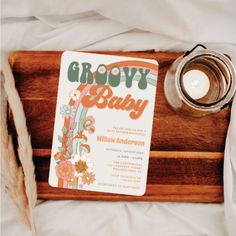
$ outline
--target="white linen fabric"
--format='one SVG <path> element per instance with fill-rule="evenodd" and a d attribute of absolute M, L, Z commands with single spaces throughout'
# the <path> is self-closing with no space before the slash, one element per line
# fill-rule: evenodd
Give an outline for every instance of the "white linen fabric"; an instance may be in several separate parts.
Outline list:
<path fill-rule="evenodd" d="M 236 66 L 236 8 L 233 0 L 184 0 L 180 1 L 176 0 L 157 1 L 131 0 L 118 1 L 98 0 L 91 1 L 81 0 L 44 0 L 40 1 L 26 0 L 2 0 L 2 51 L 7 52 L 13 50 L 27 49 L 42 50 L 145 50 L 153 49 L 158 50 L 186 50 L 192 47 L 197 43 L 203 43 L 211 49 L 215 49 L 230 55 Z M 234 101 L 232 108 L 231 122 L 229 128 L 226 142 L 224 166 L 224 188 L 225 204 L 158 203 L 97 202 L 77 201 L 41 201 L 35 210 L 36 225 L 40 236 L 66 236 L 91 235 L 104 236 L 108 235 L 121 236 L 138 235 L 161 236 L 201 236 L 205 235 L 214 236 L 236 236 L 236 101 Z M 2 234 L 7 236 L 24 235 L 30 235 L 29 231 L 17 220 L 14 214 L 14 205 L 2 190 L 1 209 L 1 218 Z"/>

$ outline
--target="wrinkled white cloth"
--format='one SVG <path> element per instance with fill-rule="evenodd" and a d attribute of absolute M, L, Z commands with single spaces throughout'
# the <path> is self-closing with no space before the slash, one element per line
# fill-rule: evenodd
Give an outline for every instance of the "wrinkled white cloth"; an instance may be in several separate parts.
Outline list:
<path fill-rule="evenodd" d="M 230 55 L 236 66 L 236 8 L 233 0 L 201 0 L 197 1 L 191 0 L 169 0 L 163 1 L 125 0 L 121 1 L 97 0 L 92 1 L 80 0 L 44 0 L 40 1 L 30 0 L 2 0 L 2 50 L 7 52 L 13 50 L 27 49 L 44 50 L 145 50 L 153 49 L 158 50 L 186 50 L 198 43 L 203 43 L 211 49 L 215 49 Z M 234 101 L 229 129 L 226 142 L 224 166 L 224 186 L 225 204 L 158 203 L 131 203 L 121 202 L 117 203 L 105 202 L 70 201 L 48 201 L 42 202 L 35 208 L 35 217 L 39 236 L 66 236 L 91 235 L 104 236 L 108 235 L 121 236 L 138 235 L 161 236 L 236 236 L 236 110 L 236 101 Z M 14 207 L 6 195 L 2 191 L 1 210 L 1 218 L 2 234 L 7 236 L 24 235 L 30 235 L 26 228 L 14 217 Z"/>

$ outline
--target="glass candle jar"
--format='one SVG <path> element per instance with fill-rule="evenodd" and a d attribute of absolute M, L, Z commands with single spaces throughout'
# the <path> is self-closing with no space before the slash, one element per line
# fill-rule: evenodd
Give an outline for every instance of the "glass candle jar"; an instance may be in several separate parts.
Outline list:
<path fill-rule="evenodd" d="M 211 113 L 217 112 L 224 108 L 232 99 L 235 93 L 236 87 L 236 74 L 234 66 L 228 57 L 218 52 L 206 49 L 193 51 L 198 45 L 192 50 L 187 52 L 182 56 L 176 59 L 167 72 L 164 83 L 164 88 L 165 96 L 168 102 L 173 109 L 182 114 L 197 116 L 202 116 Z"/>

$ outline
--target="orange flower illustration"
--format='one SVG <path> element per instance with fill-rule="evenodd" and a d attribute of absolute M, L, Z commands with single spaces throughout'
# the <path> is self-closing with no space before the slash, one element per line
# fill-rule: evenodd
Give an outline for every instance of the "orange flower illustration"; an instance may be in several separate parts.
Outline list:
<path fill-rule="evenodd" d="M 82 178 L 83 183 L 86 184 L 90 185 L 91 184 L 95 181 L 95 174 L 94 173 L 90 173 L 86 171 L 83 175 Z"/>
<path fill-rule="evenodd" d="M 88 138 L 87 140 L 87 135 L 86 137 L 82 131 L 80 131 L 76 134 L 75 138 L 78 139 L 79 139 L 84 142 L 87 142 Z"/>
<path fill-rule="evenodd" d="M 56 160 L 59 160 L 63 158 L 63 156 L 61 152 L 57 152 L 54 156 L 55 161 Z"/>
<path fill-rule="evenodd" d="M 58 177 L 63 179 L 67 181 L 68 181 L 74 177 L 75 172 L 75 168 L 73 164 L 69 161 L 61 161 L 56 167 L 56 173 Z"/>
<path fill-rule="evenodd" d="M 79 160 L 79 161 L 75 163 L 75 168 L 78 173 L 84 173 L 88 168 L 88 167 L 85 161 Z"/>

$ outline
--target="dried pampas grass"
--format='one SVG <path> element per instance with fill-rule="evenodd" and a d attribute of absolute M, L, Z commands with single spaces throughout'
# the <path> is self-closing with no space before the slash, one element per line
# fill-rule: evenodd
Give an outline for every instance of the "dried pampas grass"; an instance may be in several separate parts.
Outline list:
<path fill-rule="evenodd" d="M 5 188 L 6 191 L 12 199 L 15 204 L 19 214 L 20 219 L 29 227 L 34 235 L 36 234 L 33 213 L 33 209 L 36 204 L 37 196 L 36 183 L 35 179 L 34 166 L 32 158 L 32 150 L 30 138 L 27 130 L 26 121 L 22 104 L 18 93 L 15 87 L 15 81 L 9 64 L 7 60 L 3 60 L 1 64 L 4 77 L 4 83 L 2 78 L 4 92 L 2 88 L 1 109 L 1 159 L 1 170 L 2 184 Z M 17 134 L 18 148 L 18 161 L 15 154 L 11 136 L 9 136 L 7 125 L 7 104 L 6 97 L 13 116 L 14 122 Z M 3 97 L 5 92 L 6 98 Z"/>

